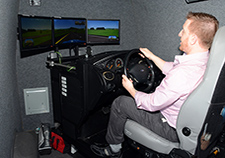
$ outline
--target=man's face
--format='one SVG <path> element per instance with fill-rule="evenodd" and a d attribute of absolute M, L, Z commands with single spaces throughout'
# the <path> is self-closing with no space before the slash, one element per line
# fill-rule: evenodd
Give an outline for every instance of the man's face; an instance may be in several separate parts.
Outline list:
<path fill-rule="evenodd" d="M 184 52 L 187 53 L 189 52 L 190 48 L 189 40 L 190 38 L 190 32 L 188 28 L 188 27 L 191 22 L 191 21 L 187 19 L 183 26 L 183 29 L 179 32 L 178 36 L 180 37 L 180 45 L 179 49 Z"/>

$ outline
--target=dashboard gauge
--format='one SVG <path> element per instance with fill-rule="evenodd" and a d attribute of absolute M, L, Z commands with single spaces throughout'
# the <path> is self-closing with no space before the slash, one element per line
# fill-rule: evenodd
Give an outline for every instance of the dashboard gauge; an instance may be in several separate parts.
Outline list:
<path fill-rule="evenodd" d="M 122 59 L 121 58 L 117 58 L 115 61 L 115 67 L 120 68 L 122 68 L 124 64 Z"/>
<path fill-rule="evenodd" d="M 111 81 L 114 79 L 114 74 L 113 73 L 109 71 L 105 71 L 104 73 L 103 71 L 103 76 L 106 80 Z"/>
<path fill-rule="evenodd" d="M 114 60 L 110 60 L 106 65 L 106 68 L 110 70 L 114 67 Z"/>

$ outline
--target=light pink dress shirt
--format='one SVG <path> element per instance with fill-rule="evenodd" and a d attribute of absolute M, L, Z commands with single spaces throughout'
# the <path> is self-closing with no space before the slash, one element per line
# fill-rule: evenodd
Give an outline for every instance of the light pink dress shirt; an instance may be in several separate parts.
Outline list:
<path fill-rule="evenodd" d="M 181 107 L 184 102 L 190 94 L 200 83 L 202 81 L 209 55 L 209 52 L 203 52 L 190 55 L 179 55 L 175 56 L 174 62 L 166 62 L 163 68 L 163 74 L 166 75 L 159 86 L 156 88 L 155 92 L 149 94 L 142 92 L 138 91 L 135 95 L 135 100 L 138 108 L 153 112 L 156 111 L 160 111 L 167 121 L 170 126 L 176 128 L 176 123 L 178 114 Z"/>

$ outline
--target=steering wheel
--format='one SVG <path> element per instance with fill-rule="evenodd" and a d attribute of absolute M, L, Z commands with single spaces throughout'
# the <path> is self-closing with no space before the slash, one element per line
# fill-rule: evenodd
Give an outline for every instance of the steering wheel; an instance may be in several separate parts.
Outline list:
<path fill-rule="evenodd" d="M 144 58 L 143 58 L 138 54 L 141 53 L 144 57 L 145 55 L 138 49 L 134 49 L 127 53 L 127 55 L 124 64 L 124 73 L 127 77 L 132 79 L 133 81 L 134 88 L 140 91 L 146 92 L 150 92 L 154 84 L 155 78 L 154 66 L 153 62 L 146 57 Z"/>

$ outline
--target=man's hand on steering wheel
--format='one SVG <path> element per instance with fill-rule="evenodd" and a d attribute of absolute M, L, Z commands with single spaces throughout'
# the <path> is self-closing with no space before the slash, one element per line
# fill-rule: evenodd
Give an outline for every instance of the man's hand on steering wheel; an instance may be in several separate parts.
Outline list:
<path fill-rule="evenodd" d="M 155 76 L 153 62 L 148 59 L 147 57 L 142 59 L 141 58 L 138 54 L 142 54 L 143 58 L 145 55 L 138 49 L 132 49 L 127 55 L 124 66 L 124 74 L 125 74 L 127 78 L 131 78 L 133 82 L 133 88 L 144 92 L 149 92 L 152 88 L 154 84 Z M 149 52 L 145 54 L 150 54 Z M 133 93 L 133 90 L 132 91 Z"/>
<path fill-rule="evenodd" d="M 145 48 L 140 48 L 139 50 L 143 53 L 139 53 L 140 56 L 144 58 L 146 57 L 150 60 L 152 60 L 152 59 L 154 55 L 149 49 Z"/>
<path fill-rule="evenodd" d="M 153 61 L 158 68 L 162 71 L 163 67 L 165 63 L 166 62 L 154 54 L 149 50 L 146 48 L 140 48 L 139 50 L 144 54 L 139 53 L 144 59 L 144 57 L 148 58 L 148 59 Z"/>
<path fill-rule="evenodd" d="M 126 75 L 123 74 L 122 77 L 122 84 L 125 89 L 130 93 L 132 97 L 135 97 L 136 92 L 136 88 L 135 90 L 132 79 L 128 79 Z"/>

